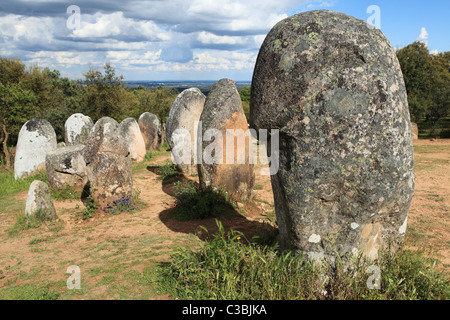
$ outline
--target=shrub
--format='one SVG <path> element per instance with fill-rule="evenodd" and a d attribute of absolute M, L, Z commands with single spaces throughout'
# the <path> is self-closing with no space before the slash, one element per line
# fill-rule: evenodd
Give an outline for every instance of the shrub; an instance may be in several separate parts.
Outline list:
<path fill-rule="evenodd" d="M 166 164 L 165 164 L 156 170 L 156 172 L 160 177 L 160 179 L 164 182 L 162 183 L 167 182 L 168 179 L 173 177 L 178 176 L 179 173 L 176 165 L 167 161 L 166 160 Z"/>
<path fill-rule="evenodd" d="M 95 203 L 93 198 L 92 195 L 88 195 L 87 200 L 86 202 L 83 202 L 84 208 L 82 211 L 78 211 L 74 213 L 77 218 L 80 217 L 84 220 L 90 218 L 92 218 L 93 214 L 97 211 L 98 207 Z M 80 209 L 79 205 L 77 205 L 74 209 L 79 210 Z"/>
<path fill-rule="evenodd" d="M 217 191 L 210 187 L 203 189 L 199 188 L 191 181 L 179 181 L 174 184 L 176 203 L 176 208 L 173 214 L 178 220 L 184 221 L 196 219 L 202 219 L 212 217 L 217 217 L 229 210 L 231 210 L 236 207 L 235 203 L 229 199 L 225 193 L 221 191 Z"/>

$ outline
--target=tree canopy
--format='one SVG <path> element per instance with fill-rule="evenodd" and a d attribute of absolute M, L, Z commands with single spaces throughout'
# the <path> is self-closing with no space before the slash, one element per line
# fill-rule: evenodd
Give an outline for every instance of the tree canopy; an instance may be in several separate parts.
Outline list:
<path fill-rule="evenodd" d="M 439 120 L 449 116 L 450 102 L 449 94 L 450 92 L 450 52 L 435 54 L 430 54 L 426 46 L 421 42 L 415 42 L 397 51 L 397 55 L 403 74 L 408 97 L 408 101 L 412 122 L 427 122 L 435 125 Z"/>

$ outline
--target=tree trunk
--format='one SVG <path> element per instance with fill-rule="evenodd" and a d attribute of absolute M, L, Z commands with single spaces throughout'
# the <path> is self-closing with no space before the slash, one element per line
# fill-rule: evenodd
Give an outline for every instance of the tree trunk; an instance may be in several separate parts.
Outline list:
<path fill-rule="evenodd" d="M 6 169 L 9 171 L 11 168 L 10 160 L 10 156 L 9 151 L 7 147 L 7 142 L 9 134 L 6 129 L 6 123 L 5 119 L 3 119 L 2 130 L 3 128 L 4 137 L 2 142 L 3 146 L 3 151 L 5 155 L 6 165 Z"/>

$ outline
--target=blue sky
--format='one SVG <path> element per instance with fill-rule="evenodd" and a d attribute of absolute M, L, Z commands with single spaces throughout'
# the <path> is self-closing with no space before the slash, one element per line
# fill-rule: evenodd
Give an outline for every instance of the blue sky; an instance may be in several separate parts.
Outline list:
<path fill-rule="evenodd" d="M 276 0 L 151 0 L 147 1 L 137 0 L 126 1 L 120 0 L 18 0 L 12 1 L 0 0 L 0 57 L 19 57 L 26 63 L 60 70 L 62 75 L 79 80 L 90 67 L 101 68 L 108 61 L 128 80 L 216 80 L 226 77 L 237 81 L 250 80 L 260 45 L 273 25 L 284 18 L 303 11 L 325 9 L 343 12 L 366 21 L 374 14 L 366 11 L 370 5 L 378 6 L 381 29 L 395 48 L 401 48 L 417 40 L 425 42 L 431 52 L 450 51 L 450 0 Z M 77 9 L 68 11 L 69 5 L 75 5 Z"/>

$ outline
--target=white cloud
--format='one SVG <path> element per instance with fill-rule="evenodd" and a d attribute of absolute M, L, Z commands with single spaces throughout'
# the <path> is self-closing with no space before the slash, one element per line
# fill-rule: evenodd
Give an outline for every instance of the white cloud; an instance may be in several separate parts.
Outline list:
<path fill-rule="evenodd" d="M 428 46 L 428 39 L 429 35 L 425 27 L 422 27 L 420 31 L 420 33 L 416 40 L 417 41 L 421 42 L 425 44 L 425 46 Z"/>
<path fill-rule="evenodd" d="M 439 53 L 438 49 L 433 49 L 435 50 L 430 51 L 430 54 L 434 55 L 438 55 Z"/>
<path fill-rule="evenodd" d="M 123 12 L 115 12 L 110 14 L 106 14 L 98 13 L 94 15 L 94 22 L 92 23 L 82 21 L 81 28 L 73 30 L 73 35 L 78 38 L 122 38 L 127 37 L 132 39 L 139 38 L 149 41 L 165 41 L 170 40 L 170 36 L 168 32 L 161 29 L 152 21 L 140 21 L 124 17 Z"/>
<path fill-rule="evenodd" d="M 197 39 L 201 42 L 207 44 L 232 44 L 230 45 L 240 44 L 244 43 L 244 38 L 240 36 L 219 36 L 209 32 L 203 31 L 202 31 L 198 33 Z"/>
<path fill-rule="evenodd" d="M 133 70 L 133 74 L 141 74 L 148 75 L 152 72 L 173 72 L 206 75 L 210 76 L 215 72 L 244 72 L 248 76 L 252 72 L 258 51 L 268 31 L 278 22 L 287 17 L 287 13 L 303 5 L 312 3 L 316 6 L 327 6 L 330 1 L 318 0 L 193 0 L 189 1 L 181 0 L 153 1 L 131 0 L 126 2 L 122 0 L 99 1 L 79 0 L 77 4 L 81 11 L 81 29 L 69 30 L 65 24 L 69 16 L 65 9 L 68 5 L 63 0 L 48 0 L 36 1 L 19 0 L 5 3 L 0 10 L 0 56 L 20 56 L 25 62 L 60 70 L 62 74 L 78 72 L 75 78 L 80 78 L 90 65 L 99 69 L 108 60 L 120 71 Z M 30 16 L 30 12 L 35 12 L 36 16 Z"/>

